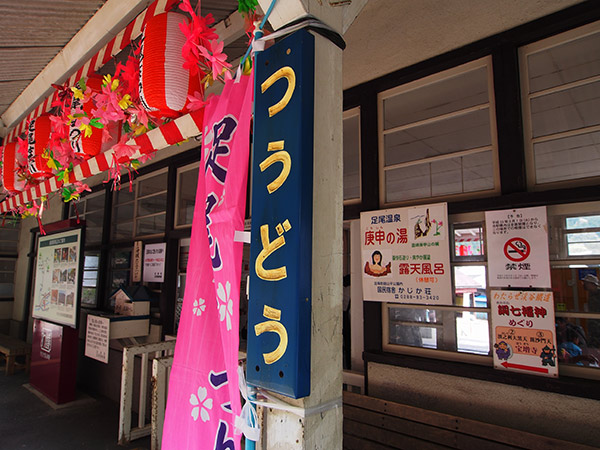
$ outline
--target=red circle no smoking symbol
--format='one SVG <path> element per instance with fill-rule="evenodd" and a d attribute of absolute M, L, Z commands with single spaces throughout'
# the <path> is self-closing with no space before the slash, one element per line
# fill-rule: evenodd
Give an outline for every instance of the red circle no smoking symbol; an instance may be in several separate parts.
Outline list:
<path fill-rule="evenodd" d="M 512 238 L 507 241 L 504 246 L 504 253 L 507 258 L 512 261 L 516 262 L 520 262 L 525 260 L 529 256 L 530 252 L 530 246 L 528 242 L 524 239 L 520 238 Z"/>

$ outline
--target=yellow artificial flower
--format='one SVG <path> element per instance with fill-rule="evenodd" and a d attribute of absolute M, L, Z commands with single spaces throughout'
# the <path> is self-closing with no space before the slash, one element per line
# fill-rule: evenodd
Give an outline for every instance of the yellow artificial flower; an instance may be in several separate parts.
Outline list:
<path fill-rule="evenodd" d="M 47 160 L 46 163 L 48 167 L 54 170 L 59 170 L 60 166 L 60 165 L 54 158 L 50 150 L 49 149 L 45 149 L 42 155 L 43 158 Z"/>
<path fill-rule="evenodd" d="M 244 75 L 250 75 L 252 71 L 252 65 L 251 58 L 246 58 L 243 65 L 243 69 L 242 71 Z"/>
<path fill-rule="evenodd" d="M 108 74 L 103 77 L 105 87 L 110 85 L 111 89 L 111 91 L 115 91 L 118 88 L 119 84 L 119 79 L 115 78 L 116 79 L 112 79 L 112 75 Z"/>
<path fill-rule="evenodd" d="M 133 132 L 136 137 L 141 135 L 147 132 L 148 130 L 144 125 L 140 124 L 134 124 L 136 125 L 131 127 Z"/>
<path fill-rule="evenodd" d="M 49 157 L 46 164 L 47 164 L 48 167 L 54 170 L 58 170 L 58 168 L 54 159 Z"/>
<path fill-rule="evenodd" d="M 74 86 L 70 88 L 74 94 L 74 98 L 78 99 L 83 100 L 84 96 L 84 94 L 82 90 Z"/>
<path fill-rule="evenodd" d="M 122 98 L 118 103 L 122 110 L 126 110 L 127 108 L 133 104 L 131 100 L 131 96 L 128 94 L 127 94 L 122 97 Z"/>
<path fill-rule="evenodd" d="M 80 130 L 84 132 L 84 136 L 87 138 L 89 138 L 92 134 L 92 127 L 88 124 L 86 124 L 82 122 L 79 127 Z"/>

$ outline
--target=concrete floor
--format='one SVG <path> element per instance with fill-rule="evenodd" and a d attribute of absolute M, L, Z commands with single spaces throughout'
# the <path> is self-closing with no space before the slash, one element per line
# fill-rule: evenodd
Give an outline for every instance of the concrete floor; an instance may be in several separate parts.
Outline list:
<path fill-rule="evenodd" d="M 5 376 L 3 363 L 0 367 L 0 450 L 16 450 L 20 449 L 51 450 L 91 449 L 96 450 L 150 450 L 150 438 L 148 437 L 134 441 L 128 446 L 117 445 L 118 429 L 118 405 L 106 398 L 89 396 L 83 393 L 78 393 L 78 399 L 71 404 L 63 405 L 58 409 L 54 409 L 25 387 L 29 380 L 28 376 L 22 371 L 17 371 L 13 376 Z"/>

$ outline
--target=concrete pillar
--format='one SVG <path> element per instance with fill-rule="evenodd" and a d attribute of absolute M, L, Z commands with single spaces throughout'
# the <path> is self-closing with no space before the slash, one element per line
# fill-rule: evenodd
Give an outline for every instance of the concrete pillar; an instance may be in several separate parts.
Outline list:
<path fill-rule="evenodd" d="M 342 50 L 320 35 L 315 34 L 315 87 L 313 205 L 311 377 L 311 396 L 296 400 L 282 397 L 284 401 L 304 409 L 309 414 L 303 418 L 293 413 L 274 409 L 263 411 L 263 433 L 258 448 L 273 450 L 280 449 L 322 449 L 331 450 L 342 449 L 342 275 L 343 191 L 342 162 Z M 273 12 L 272 25 L 277 28 L 309 12 L 335 28 L 341 30 L 343 9 L 330 7 L 326 2 L 299 0 L 280 0 Z M 261 8 L 266 11 L 272 0 L 260 0 Z M 312 413 L 323 405 L 330 405 L 321 412 Z M 330 406 L 337 403 L 340 407 Z M 311 10 L 310 5 L 317 7 Z"/>

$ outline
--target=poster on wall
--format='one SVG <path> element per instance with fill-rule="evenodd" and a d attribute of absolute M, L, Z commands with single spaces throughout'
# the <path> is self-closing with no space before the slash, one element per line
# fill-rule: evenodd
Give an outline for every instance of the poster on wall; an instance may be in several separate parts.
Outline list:
<path fill-rule="evenodd" d="M 36 264 L 35 284 L 33 294 L 33 309 L 32 314 L 33 318 L 40 319 L 72 327 L 77 327 L 78 314 L 81 250 L 82 229 L 76 229 L 38 237 L 38 248 Z"/>
<path fill-rule="evenodd" d="M 453 304 L 451 284 L 447 207 L 446 202 L 405 208 L 399 208 L 361 213 L 361 222 L 363 293 L 363 300 L 404 303 L 429 304 Z"/>
<path fill-rule="evenodd" d="M 494 368 L 499 369 L 544 376 L 558 377 L 557 349 L 555 329 L 554 301 L 552 292 L 504 290 L 492 290 L 491 295 L 491 312 Z"/>
<path fill-rule="evenodd" d="M 143 241 L 136 241 L 133 248 L 132 255 L 132 269 L 131 274 L 132 282 L 136 283 L 141 281 L 142 277 L 142 265 L 143 245 Z"/>
<path fill-rule="evenodd" d="M 520 287 L 551 288 L 549 257 L 547 216 L 545 207 L 535 207 L 485 212 L 488 255 L 488 263 L 489 285 L 495 287 Z"/>
<path fill-rule="evenodd" d="M 144 258 L 143 281 L 146 282 L 164 282 L 164 274 L 166 250 L 166 243 L 160 243 L 158 244 L 149 244 L 145 246 L 144 253 Z"/>

